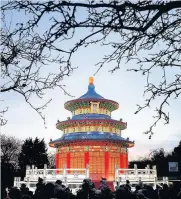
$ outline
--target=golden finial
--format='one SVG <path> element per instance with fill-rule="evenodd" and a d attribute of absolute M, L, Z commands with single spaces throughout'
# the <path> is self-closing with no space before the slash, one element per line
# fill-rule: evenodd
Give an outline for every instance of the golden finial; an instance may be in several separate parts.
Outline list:
<path fill-rule="evenodd" d="M 89 77 L 89 84 L 93 84 L 94 80 L 94 78 L 93 77 Z"/>

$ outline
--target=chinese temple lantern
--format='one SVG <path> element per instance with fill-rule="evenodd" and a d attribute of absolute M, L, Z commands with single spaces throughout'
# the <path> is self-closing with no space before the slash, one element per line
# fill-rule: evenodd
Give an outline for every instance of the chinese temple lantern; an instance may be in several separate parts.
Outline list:
<path fill-rule="evenodd" d="M 87 93 L 77 99 L 69 101 L 65 103 L 65 109 L 69 110 L 72 114 L 72 118 L 65 121 L 58 121 L 56 127 L 63 132 L 63 136 L 57 139 L 50 142 L 49 145 L 57 149 L 56 158 L 56 168 L 59 169 L 64 168 L 65 164 L 67 168 L 84 168 L 89 164 L 90 172 L 90 178 L 95 181 L 99 181 L 101 177 L 105 177 L 109 181 L 113 181 L 115 176 L 115 166 L 118 168 L 128 168 L 128 148 L 134 146 L 134 143 L 125 138 L 121 137 L 121 131 L 127 128 L 127 123 L 122 122 L 122 120 L 119 121 L 111 119 L 111 113 L 115 110 L 119 108 L 119 104 L 117 102 L 103 98 L 101 95 L 97 94 L 95 90 L 94 81 L 93 77 L 89 77 L 89 84 Z"/>

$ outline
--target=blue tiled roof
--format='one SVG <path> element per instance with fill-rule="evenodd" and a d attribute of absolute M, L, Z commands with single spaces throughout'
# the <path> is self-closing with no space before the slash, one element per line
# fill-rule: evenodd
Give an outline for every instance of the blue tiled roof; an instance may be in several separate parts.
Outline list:
<path fill-rule="evenodd" d="M 65 141 L 69 141 L 84 140 L 102 140 L 123 141 L 128 141 L 129 143 L 129 140 L 123 138 L 117 134 L 113 133 L 103 132 L 98 132 L 92 131 L 94 132 L 83 132 L 73 133 L 65 134 L 60 138 L 53 141 L 51 142 L 56 143 L 57 143 Z"/>
<path fill-rule="evenodd" d="M 79 99 L 84 99 L 88 98 L 95 99 L 104 99 L 101 95 L 97 94 L 95 90 L 95 86 L 94 85 L 90 85 L 89 84 L 87 93 L 78 98 Z"/>
<path fill-rule="evenodd" d="M 107 115 L 103 114 L 78 114 L 80 115 L 76 115 L 72 117 L 72 120 L 77 120 L 92 119 L 111 119 L 111 117 Z"/>

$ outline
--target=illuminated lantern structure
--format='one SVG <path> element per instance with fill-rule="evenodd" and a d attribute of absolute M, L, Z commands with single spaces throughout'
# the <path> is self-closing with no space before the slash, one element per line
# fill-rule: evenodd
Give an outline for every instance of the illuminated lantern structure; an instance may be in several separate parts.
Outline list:
<path fill-rule="evenodd" d="M 59 169 L 66 167 L 67 168 L 85 168 L 89 164 L 90 178 L 95 181 L 100 181 L 100 177 L 105 177 L 109 181 L 113 181 L 115 177 L 115 167 L 120 168 L 128 168 L 128 148 L 134 146 L 134 143 L 126 139 L 121 137 L 121 131 L 127 128 L 127 123 L 125 123 L 121 120 L 119 121 L 111 119 L 111 114 L 114 110 L 118 109 L 119 105 L 117 102 L 103 98 L 102 96 L 96 93 L 94 84 L 93 83 L 94 79 L 90 76 L 89 81 L 88 90 L 86 94 L 77 99 L 66 102 L 64 106 L 68 110 L 72 112 L 72 117 L 65 121 L 57 121 L 56 127 L 63 132 L 63 136 L 60 138 L 50 142 L 49 145 L 57 149 L 56 156 L 56 168 Z"/>

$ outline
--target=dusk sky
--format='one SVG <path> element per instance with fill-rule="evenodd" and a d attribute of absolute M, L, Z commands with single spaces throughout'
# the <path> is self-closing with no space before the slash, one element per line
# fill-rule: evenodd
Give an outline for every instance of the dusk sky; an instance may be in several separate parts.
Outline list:
<path fill-rule="evenodd" d="M 181 139 L 181 99 L 174 100 L 170 99 L 170 105 L 167 109 L 170 113 L 170 125 L 164 125 L 162 121 L 154 130 L 155 133 L 150 141 L 147 136 L 142 133 L 149 128 L 149 126 L 153 121 L 152 116 L 154 113 L 155 106 L 160 102 L 160 99 L 156 99 L 150 108 L 148 108 L 136 115 L 134 113 L 137 109 L 136 104 L 143 104 L 144 102 L 143 93 L 146 82 L 145 78 L 138 73 L 131 72 L 127 72 L 126 69 L 136 66 L 136 62 L 131 62 L 127 64 L 122 60 L 121 69 L 112 74 L 108 71 L 114 67 L 113 63 L 108 63 L 99 73 L 94 76 L 94 83 L 96 92 L 105 98 L 117 101 L 121 107 L 112 114 L 112 118 L 117 119 L 123 118 L 123 121 L 127 122 L 128 126 L 126 130 L 122 131 L 122 136 L 131 140 L 135 140 L 135 147 L 129 150 L 129 157 L 131 159 L 148 154 L 152 149 L 163 148 L 169 152 L 178 144 Z M 79 68 L 74 71 L 70 77 L 66 77 L 61 83 L 66 85 L 66 89 L 73 97 L 67 96 L 59 89 L 55 89 L 51 91 L 47 91 L 45 98 L 47 99 L 52 98 L 52 101 L 44 111 L 46 118 L 46 124 L 47 128 L 45 128 L 42 120 L 38 114 L 28 105 L 20 95 L 13 92 L 5 93 L 1 94 L 0 99 L 5 101 L 1 102 L 2 107 L 8 106 L 9 109 L 5 116 L 8 120 L 8 122 L 5 126 L 1 127 L 1 132 L 6 134 L 15 136 L 22 139 L 33 137 L 45 138 L 45 141 L 48 143 L 50 139 L 55 139 L 61 137 L 61 131 L 57 130 L 55 125 L 58 120 L 62 121 L 71 116 L 70 112 L 64 109 L 64 103 L 68 100 L 74 99 L 79 97 L 87 92 L 88 82 L 88 78 L 96 72 L 97 68 L 95 64 L 100 61 L 104 54 L 109 53 L 109 48 L 103 47 L 103 48 L 98 45 L 95 45 L 88 48 L 83 48 L 73 55 L 72 65 Z M 159 82 L 160 74 L 156 70 L 152 77 L 152 82 Z M 167 77 L 170 81 L 175 71 L 173 69 L 168 71 Z M 86 31 L 82 30 L 77 32 L 76 38 L 86 33 Z M 17 16 L 12 18 L 16 23 L 19 19 Z M 50 65 L 51 71 L 54 70 L 54 64 Z M 35 105 L 37 102 L 37 98 L 32 99 Z M 163 46 L 159 46 L 161 49 Z"/>

